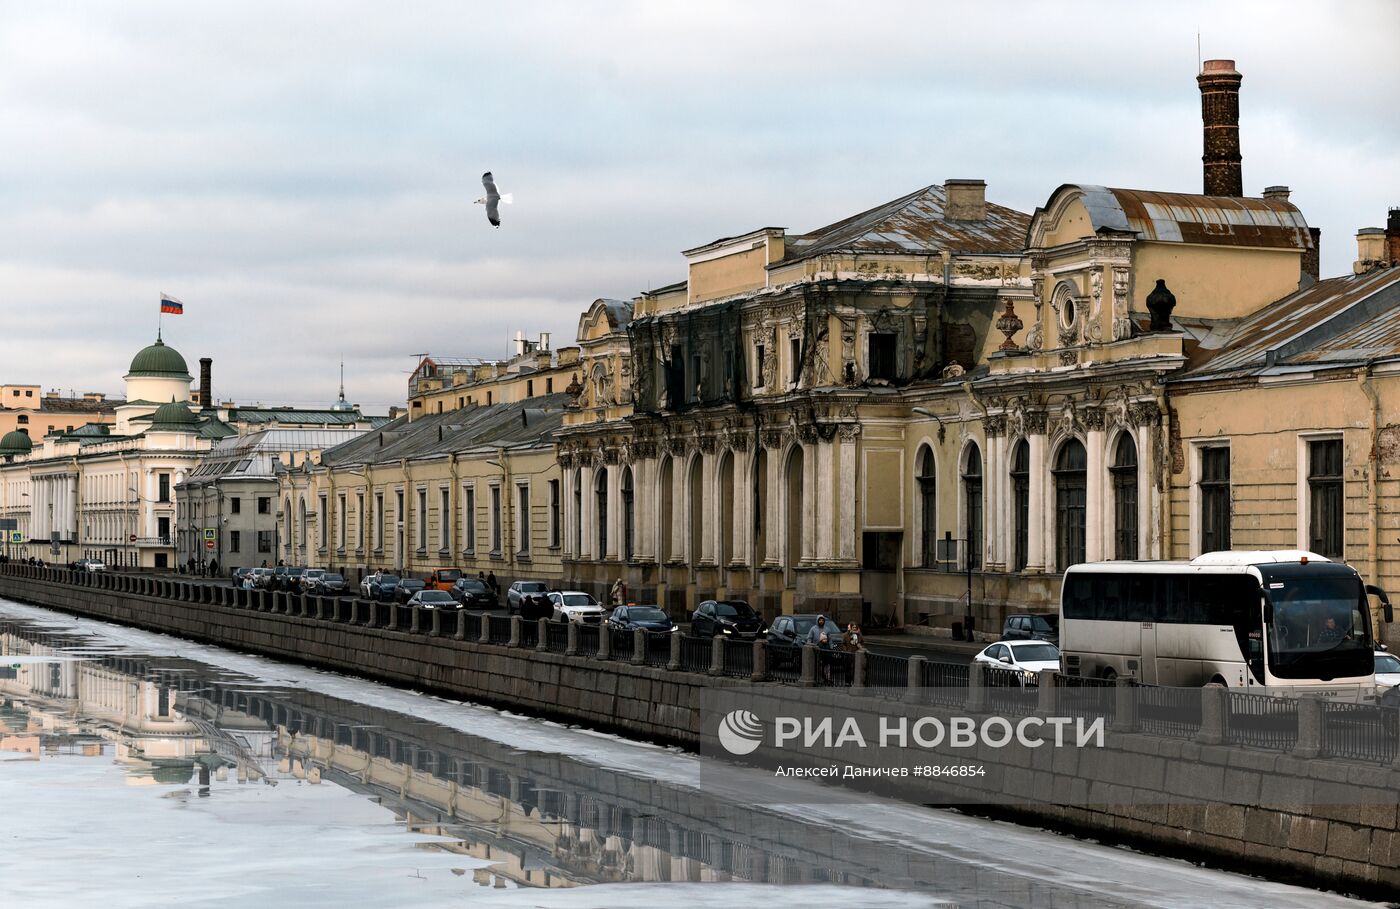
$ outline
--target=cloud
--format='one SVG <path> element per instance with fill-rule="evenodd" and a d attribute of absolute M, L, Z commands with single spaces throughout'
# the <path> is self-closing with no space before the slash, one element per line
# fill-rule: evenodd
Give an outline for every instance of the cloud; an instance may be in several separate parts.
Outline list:
<path fill-rule="evenodd" d="M 214 356 L 217 393 L 242 400 L 332 401 L 342 354 L 349 396 L 361 401 L 402 402 L 411 353 L 499 356 L 516 328 L 569 342 L 583 307 L 596 296 L 628 296 L 683 276 L 678 250 L 765 224 L 806 231 L 946 177 L 984 177 L 992 200 L 1031 211 L 1064 181 L 1190 191 L 1199 187 L 1200 123 L 1194 79 L 1198 22 L 1206 56 L 1235 56 L 1245 74 L 1241 112 L 1247 190 L 1286 182 L 1311 223 L 1324 229 L 1324 271 L 1348 269 L 1354 229 L 1383 221 L 1387 204 L 1400 203 L 1400 69 L 1387 65 L 1400 27 L 1400 5 L 1384 2 L 1288 7 L 1267 3 L 1141 5 L 1068 3 L 543 3 L 511 4 L 320 2 L 211 5 L 115 3 L 7 5 L 0 13 L 0 140 L 8 154 L 0 194 L 0 287 L 11 335 L 25 339 L 7 359 L 8 379 L 116 392 L 130 355 L 151 339 L 158 292 L 182 296 L 188 315 L 167 321 L 168 338 L 190 358 Z M 496 232 L 472 202 L 487 168 L 519 199 Z"/>

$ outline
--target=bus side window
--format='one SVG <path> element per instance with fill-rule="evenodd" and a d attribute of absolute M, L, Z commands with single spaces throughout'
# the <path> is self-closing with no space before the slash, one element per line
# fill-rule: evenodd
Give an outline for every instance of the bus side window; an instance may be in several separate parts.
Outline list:
<path fill-rule="evenodd" d="M 1127 586 L 1125 582 L 1125 576 L 1114 574 L 1107 574 L 1096 577 L 1095 617 L 1100 620 L 1114 621 L 1123 619 L 1126 604 Z"/>
<path fill-rule="evenodd" d="M 1065 617 L 1071 619 L 1094 619 L 1095 615 L 1093 592 L 1094 582 L 1093 576 L 1083 573 L 1076 573 L 1071 576 L 1066 588 L 1064 606 Z"/>
<path fill-rule="evenodd" d="M 1132 575 L 1125 578 L 1128 591 L 1123 616 L 1126 621 L 1147 622 L 1154 622 L 1156 613 L 1155 604 L 1155 589 L 1154 578 L 1149 575 Z"/>
<path fill-rule="evenodd" d="M 1163 577 L 1159 579 L 1164 586 L 1158 596 L 1158 621 L 1172 623 L 1185 623 L 1189 617 L 1189 579 L 1185 577 Z"/>

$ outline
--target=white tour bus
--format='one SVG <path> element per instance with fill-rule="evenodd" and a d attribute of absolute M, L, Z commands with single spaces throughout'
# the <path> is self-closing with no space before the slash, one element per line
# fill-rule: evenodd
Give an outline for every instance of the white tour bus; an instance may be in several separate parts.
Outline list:
<path fill-rule="evenodd" d="M 1146 684 L 1184 687 L 1220 683 L 1232 688 L 1275 687 L 1328 696 L 1363 696 L 1374 692 L 1374 645 L 1367 594 L 1378 596 L 1387 622 L 1391 621 L 1391 607 L 1383 590 L 1365 584 L 1353 568 L 1311 553 L 1299 551 L 1211 552 L 1190 561 L 1119 561 L 1081 564 L 1068 567 L 1063 580 L 1059 634 L 1063 669 L 1069 675 L 1103 678 L 1131 676 Z"/>

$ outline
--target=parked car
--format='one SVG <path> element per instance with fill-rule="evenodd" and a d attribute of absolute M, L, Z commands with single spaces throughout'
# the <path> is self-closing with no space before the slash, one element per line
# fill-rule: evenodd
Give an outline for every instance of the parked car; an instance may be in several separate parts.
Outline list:
<path fill-rule="evenodd" d="M 1016 670 L 1021 673 L 1021 684 L 1025 685 L 1036 677 L 1040 671 L 1047 669 L 1060 671 L 1060 652 L 1055 645 L 1045 641 L 1025 640 L 996 642 L 986 647 L 973 658 L 975 662 L 1002 669 Z"/>
<path fill-rule="evenodd" d="M 327 572 L 323 569 L 309 568 L 304 570 L 299 578 L 298 578 L 294 589 L 298 592 L 303 593 L 311 593 L 313 589 L 315 581 Z"/>
<path fill-rule="evenodd" d="M 307 592 L 312 595 L 319 596 L 332 596 L 336 597 L 348 595 L 349 591 L 348 583 L 342 574 L 337 573 L 325 572 L 307 583 Z"/>
<path fill-rule="evenodd" d="M 413 595 L 425 589 L 426 585 L 425 580 L 414 578 L 400 578 L 397 586 L 392 595 L 393 599 L 401 603 L 409 602 Z"/>
<path fill-rule="evenodd" d="M 620 630 L 630 630 L 641 629 L 650 633 L 667 634 L 678 631 L 678 627 L 660 607 L 653 605 L 629 605 L 615 607 L 607 619 L 608 626 Z"/>
<path fill-rule="evenodd" d="M 87 560 L 86 570 L 90 572 L 99 572 L 107 570 L 107 566 L 100 560 L 94 559 Z"/>
<path fill-rule="evenodd" d="M 258 589 L 270 589 L 275 576 L 275 571 L 271 568 L 261 568 L 253 569 L 254 575 L 254 587 Z"/>
<path fill-rule="evenodd" d="M 548 586 L 544 582 L 536 581 L 516 581 L 507 589 L 507 609 L 513 615 L 520 611 L 521 603 L 528 597 L 532 599 L 538 595 L 547 601 Z"/>
<path fill-rule="evenodd" d="M 427 588 L 445 591 L 450 591 L 455 584 L 464 577 L 462 570 L 455 568 L 438 568 L 432 572 L 426 582 Z"/>
<path fill-rule="evenodd" d="M 692 617 L 690 629 L 692 636 L 713 637 L 721 634 L 738 638 L 756 638 L 767 630 L 761 618 L 744 600 L 730 600 L 720 601 L 708 600 L 701 603 Z"/>
<path fill-rule="evenodd" d="M 273 590 L 284 591 L 297 591 L 301 576 L 307 570 L 303 567 L 283 566 L 276 566 L 269 588 Z"/>
<path fill-rule="evenodd" d="M 465 607 L 487 609 L 494 609 L 499 605 L 498 600 L 494 592 L 481 579 L 464 577 L 458 580 L 453 586 L 449 592 L 458 603 Z"/>
<path fill-rule="evenodd" d="M 766 640 L 769 647 L 769 659 L 776 665 L 800 663 L 800 647 L 806 643 L 810 629 L 816 625 L 819 614 L 796 614 L 777 617 L 767 631 Z M 827 621 L 830 628 L 828 636 L 830 646 L 832 633 L 841 634 L 834 622 Z"/>
<path fill-rule="evenodd" d="M 547 594 L 552 610 L 552 620 L 557 621 L 570 621 L 591 624 L 598 624 L 602 622 L 606 613 L 602 606 L 590 594 L 580 591 L 553 591 Z"/>
<path fill-rule="evenodd" d="M 1058 645 L 1059 614 L 1014 614 L 1006 617 L 1002 631 L 1002 640 L 1039 640 Z"/>
<path fill-rule="evenodd" d="M 255 576 L 256 569 L 248 567 L 240 567 L 233 570 L 230 578 L 232 586 L 236 588 L 242 587 L 246 577 Z"/>
<path fill-rule="evenodd" d="M 397 575 L 380 573 L 366 577 L 362 583 L 361 588 L 362 595 L 367 598 L 382 601 L 395 600 L 400 579 Z"/>
<path fill-rule="evenodd" d="M 462 606 L 446 591 L 431 589 L 420 589 L 407 599 L 407 606 L 421 606 L 426 609 L 458 609 Z"/>
<path fill-rule="evenodd" d="M 1400 686 L 1400 657 L 1386 651 L 1377 651 L 1374 656 L 1374 669 L 1378 693 L 1384 694 L 1387 690 Z"/>

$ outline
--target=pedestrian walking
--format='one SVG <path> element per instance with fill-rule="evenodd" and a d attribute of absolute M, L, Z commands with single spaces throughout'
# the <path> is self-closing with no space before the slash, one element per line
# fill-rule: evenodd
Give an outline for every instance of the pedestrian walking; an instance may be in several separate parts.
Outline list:
<path fill-rule="evenodd" d="M 208 564 L 208 572 L 211 577 L 218 577 L 219 573 L 219 567 L 217 559 L 211 559 Z"/>
<path fill-rule="evenodd" d="M 499 604 L 499 584 L 493 571 L 490 571 L 485 579 L 492 592 L 493 596 Z"/>
<path fill-rule="evenodd" d="M 615 606 L 626 605 L 627 589 L 623 579 L 619 577 L 612 586 L 610 591 L 609 598 L 611 604 Z"/>

